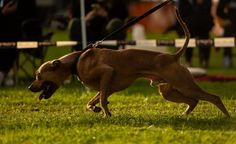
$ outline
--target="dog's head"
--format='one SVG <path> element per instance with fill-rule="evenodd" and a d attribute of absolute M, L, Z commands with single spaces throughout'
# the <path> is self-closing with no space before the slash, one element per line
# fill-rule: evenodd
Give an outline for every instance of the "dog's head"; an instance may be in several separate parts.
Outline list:
<path fill-rule="evenodd" d="M 36 77 L 35 79 L 29 87 L 29 89 L 33 92 L 38 92 L 42 91 L 42 92 L 39 97 L 39 100 L 44 99 L 42 98 L 46 99 L 50 98 L 54 92 L 55 92 L 68 76 L 68 71 L 64 65 L 60 60 L 54 60 L 52 61 L 47 62 L 43 64 L 42 64 L 36 72 Z"/>

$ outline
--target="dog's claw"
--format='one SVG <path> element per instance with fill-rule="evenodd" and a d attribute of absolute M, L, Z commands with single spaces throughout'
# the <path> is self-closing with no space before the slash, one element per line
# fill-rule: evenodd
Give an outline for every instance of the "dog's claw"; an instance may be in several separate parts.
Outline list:
<path fill-rule="evenodd" d="M 188 114 L 184 112 L 178 117 L 187 117 L 188 115 Z"/>
<path fill-rule="evenodd" d="M 111 117 L 111 113 L 109 111 L 108 113 L 104 113 L 104 117 L 103 115 L 104 118 L 109 117 Z"/>

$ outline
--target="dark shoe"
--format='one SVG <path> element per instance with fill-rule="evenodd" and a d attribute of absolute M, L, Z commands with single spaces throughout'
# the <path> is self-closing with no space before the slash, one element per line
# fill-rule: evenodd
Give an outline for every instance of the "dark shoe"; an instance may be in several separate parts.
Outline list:
<path fill-rule="evenodd" d="M 232 58 L 228 56 L 224 56 L 223 61 L 224 68 L 231 68 L 233 66 L 232 59 Z"/>
<path fill-rule="evenodd" d="M 209 66 L 209 62 L 205 60 L 204 59 L 201 63 L 201 67 L 204 68 L 208 68 Z"/>

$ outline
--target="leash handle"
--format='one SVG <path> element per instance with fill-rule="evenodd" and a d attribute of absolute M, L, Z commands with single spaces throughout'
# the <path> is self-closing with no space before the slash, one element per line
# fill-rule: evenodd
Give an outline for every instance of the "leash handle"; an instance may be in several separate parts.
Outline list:
<path fill-rule="evenodd" d="M 82 51 L 86 51 L 88 49 L 92 47 L 96 48 L 97 46 L 105 40 L 114 35 L 127 28 L 138 22 L 147 16 L 161 8 L 166 5 L 170 2 L 173 2 L 173 0 L 167 0 L 159 4 L 147 11 L 143 14 L 137 17 L 125 24 L 123 26 L 116 30 L 106 36 L 101 40 L 97 42 L 94 44 L 92 44 L 92 43 L 87 46 L 87 47 L 82 50 Z"/>

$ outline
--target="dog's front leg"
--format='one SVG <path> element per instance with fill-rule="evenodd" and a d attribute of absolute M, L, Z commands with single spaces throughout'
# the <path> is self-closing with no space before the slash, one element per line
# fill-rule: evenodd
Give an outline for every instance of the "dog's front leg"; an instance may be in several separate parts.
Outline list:
<path fill-rule="evenodd" d="M 102 73 L 100 81 L 100 101 L 101 107 L 103 111 L 104 115 L 104 117 L 109 116 L 111 116 L 111 114 L 108 109 L 107 103 L 108 103 L 107 99 L 108 97 L 112 92 L 110 91 L 110 87 L 111 81 L 113 74 L 113 68 L 109 66 L 103 66 L 101 70 Z"/>
<path fill-rule="evenodd" d="M 101 111 L 102 109 L 98 106 L 95 105 L 98 104 L 100 99 L 100 92 L 98 92 L 87 104 L 87 110 L 90 110 L 97 113 Z M 108 100 L 107 103 L 108 104 L 109 104 Z"/>
<path fill-rule="evenodd" d="M 97 96 L 95 96 L 89 101 L 87 105 L 87 109 L 97 113 L 101 111 L 102 109 L 99 107 L 95 105 L 98 103 L 99 103 L 100 97 L 100 92 L 99 92 L 95 95 Z"/>
<path fill-rule="evenodd" d="M 108 103 L 107 99 L 111 93 L 112 93 L 110 88 L 111 84 L 111 82 L 113 74 L 113 68 L 107 65 L 102 65 L 98 68 L 96 68 L 96 73 L 93 74 L 99 76 L 100 81 L 99 82 L 100 91 L 88 104 L 88 105 L 95 104 L 99 101 L 97 99 L 99 98 L 100 101 L 100 105 L 102 109 L 104 116 L 111 116 L 111 114 L 108 109 L 107 105 Z"/>

